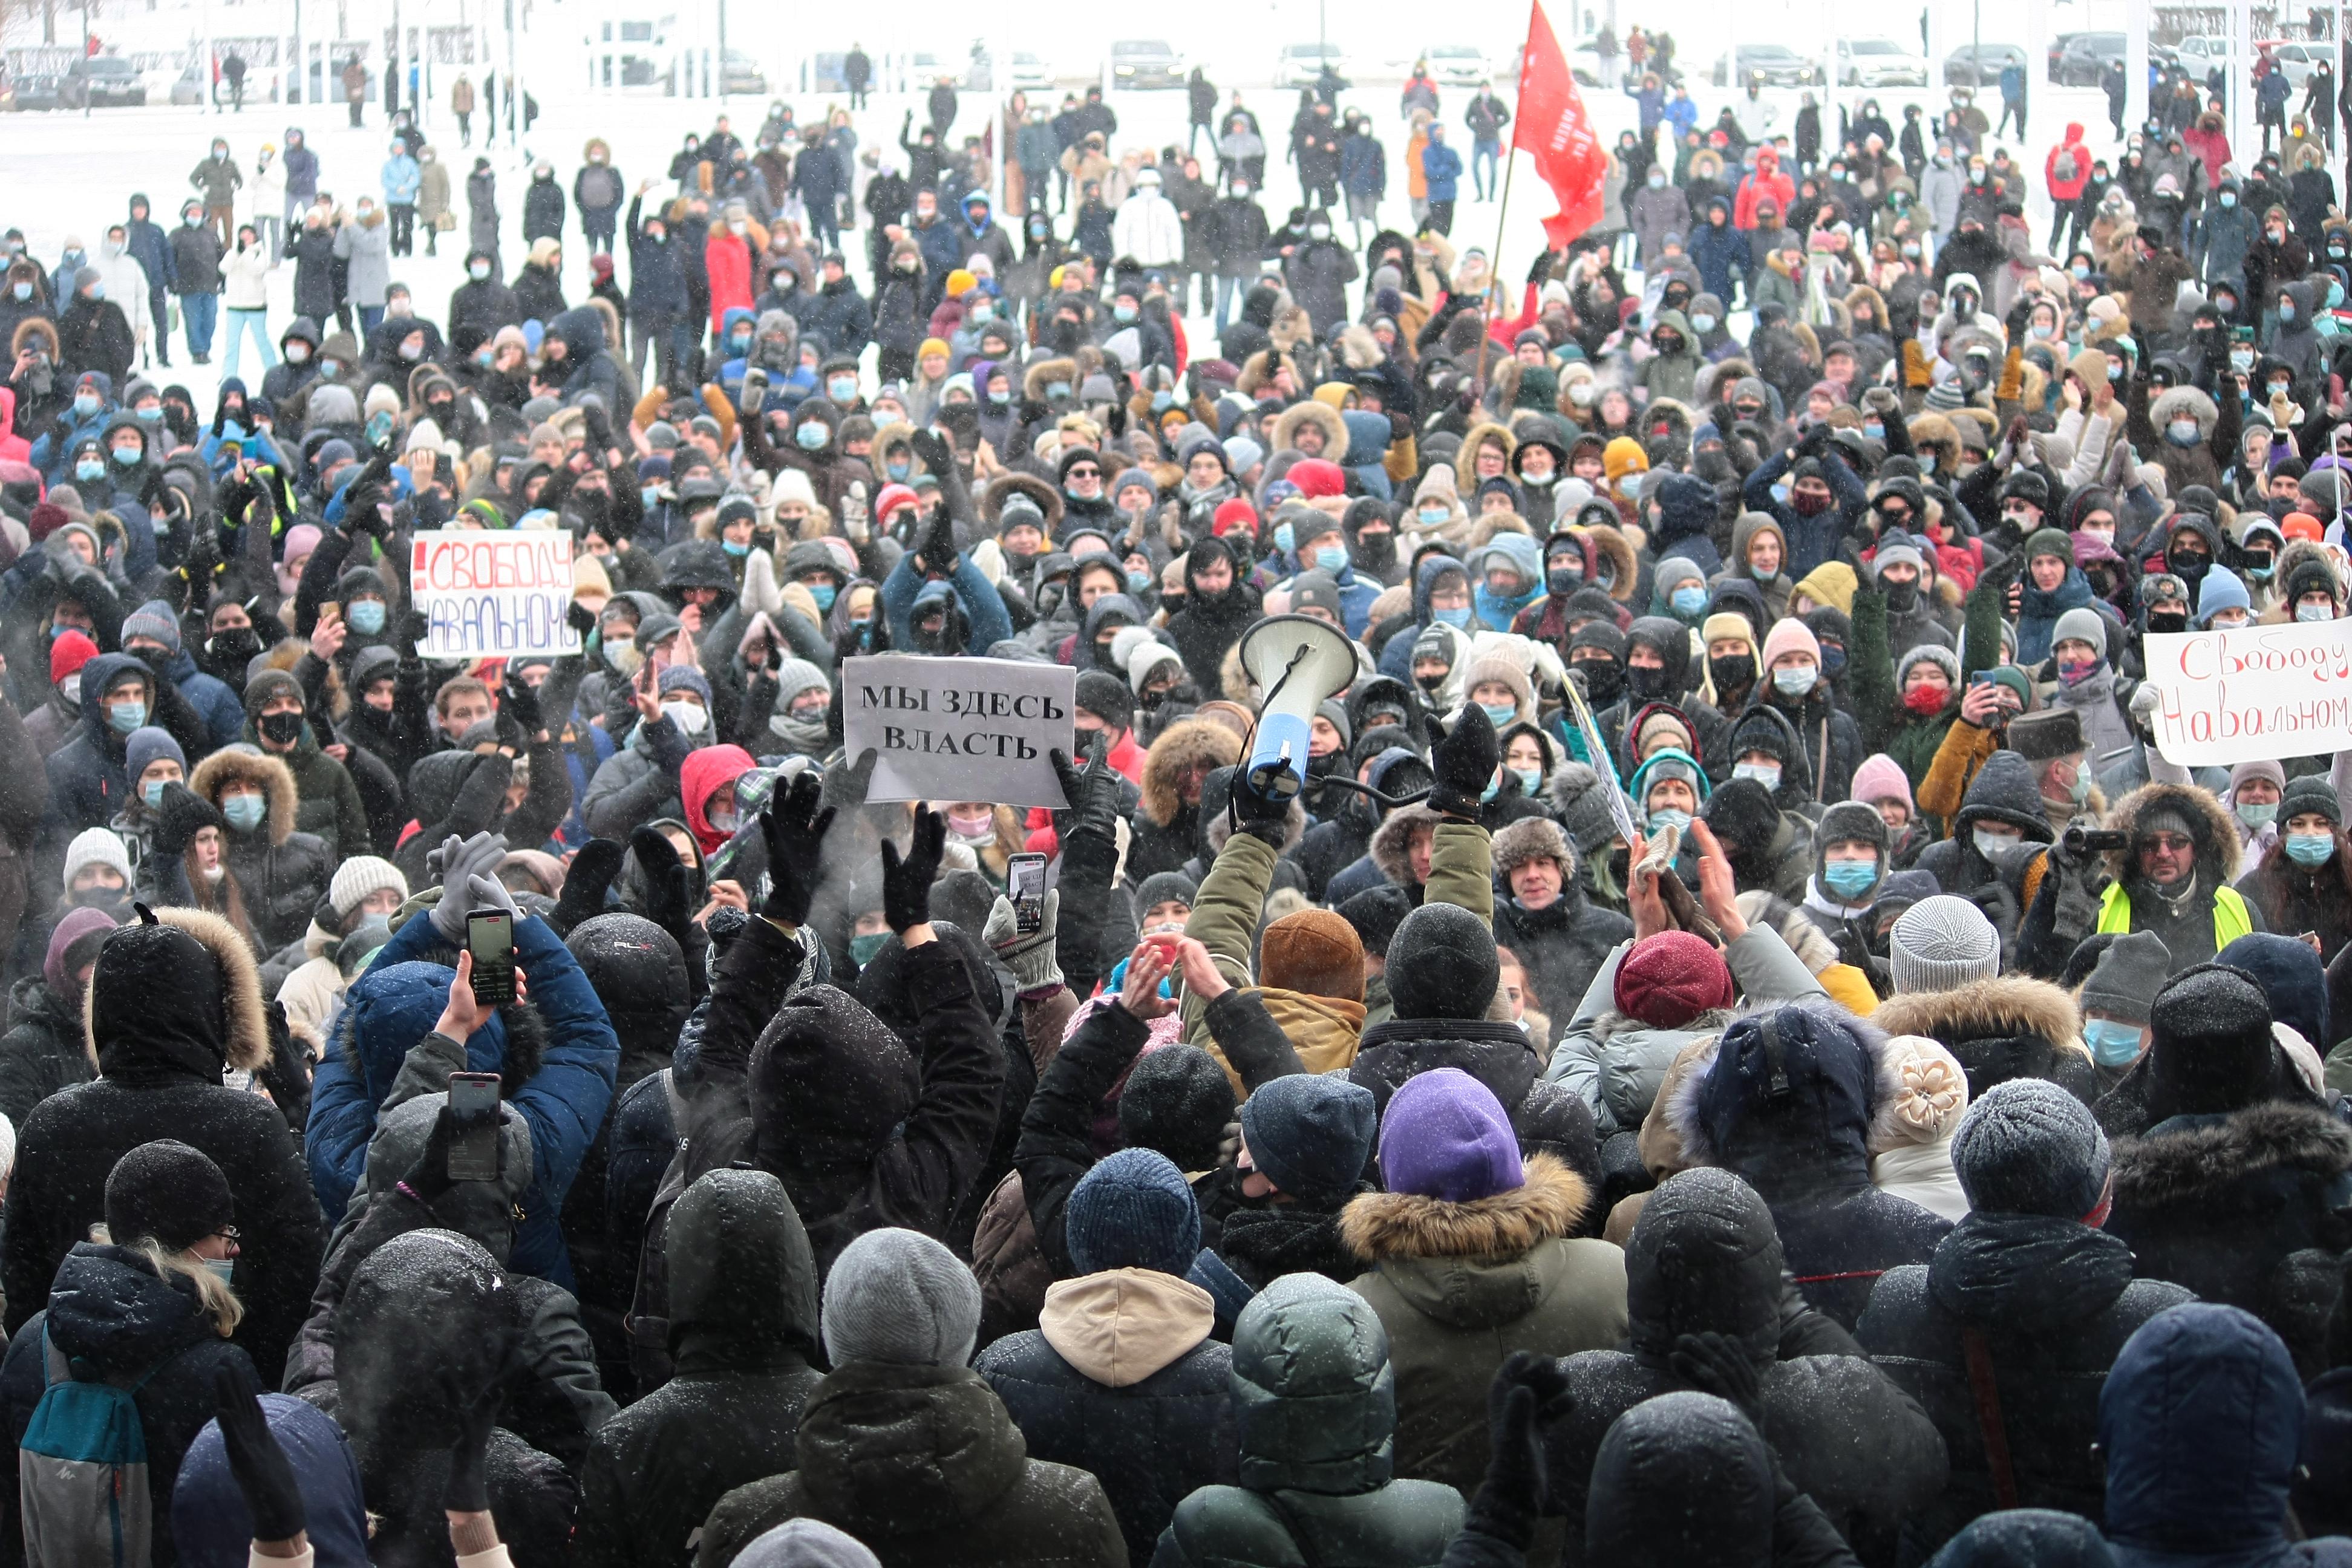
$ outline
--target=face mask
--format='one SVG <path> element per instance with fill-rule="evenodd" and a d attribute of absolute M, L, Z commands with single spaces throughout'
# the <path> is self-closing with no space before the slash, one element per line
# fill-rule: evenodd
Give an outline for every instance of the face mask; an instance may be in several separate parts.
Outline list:
<path fill-rule="evenodd" d="M 982 303 L 972 306 L 968 313 L 970 320 L 976 324 L 985 324 L 992 321 L 994 314 L 993 306 L 986 303 Z"/>
<path fill-rule="evenodd" d="M 2336 617 L 2332 605 L 2298 605 L 2295 608 L 2294 617 L 2297 622 L 2313 623 L 2331 620 Z"/>
<path fill-rule="evenodd" d="M 971 817 L 950 814 L 947 818 L 947 826 L 950 837 L 975 848 L 990 847 L 995 842 L 996 835 L 993 813 L 984 813 Z"/>
<path fill-rule="evenodd" d="M 267 814 L 268 803 L 263 795 L 245 794 L 224 800 L 220 805 L 223 815 L 231 826 L 240 832 L 250 832 L 259 826 Z"/>
<path fill-rule="evenodd" d="M 849 952 L 853 962 L 861 967 L 871 963 L 883 947 L 890 939 L 892 933 L 886 931 L 852 937 L 849 945 Z"/>
<path fill-rule="evenodd" d="M 106 470 L 103 461 L 95 458 L 87 458 L 78 461 L 75 471 L 78 479 L 85 482 L 93 482 L 103 479 Z"/>
<path fill-rule="evenodd" d="M 1777 790 L 1782 777 L 1782 769 L 1778 763 L 1738 763 L 1733 770 L 1734 777 L 1753 780 L 1769 790 Z"/>
<path fill-rule="evenodd" d="M 2233 208 L 2237 204 L 2237 196 L 2235 193 L 2226 191 L 2220 193 L 2218 198 L 2219 205 L 2225 209 Z"/>
<path fill-rule="evenodd" d="M 1292 552 L 1295 548 L 1295 532 L 1292 525 L 1286 522 L 1277 526 L 1274 531 L 1274 542 L 1280 551 L 1286 552 Z"/>
<path fill-rule="evenodd" d="M 1493 724 L 1498 729 L 1517 721 L 1517 710 L 1515 704 L 1501 704 L 1481 703 L 1480 707 Z"/>
<path fill-rule="evenodd" d="M 708 727 L 709 715 L 698 703 L 681 700 L 661 704 L 661 711 L 686 735 L 697 735 L 702 733 Z"/>
<path fill-rule="evenodd" d="M 2307 869 L 2315 868 L 2326 863 L 2335 853 L 2336 838 L 2332 833 L 2291 834 L 2284 836 L 2285 853 L 2296 865 Z"/>
<path fill-rule="evenodd" d="M 1990 861 L 2000 854 L 2016 847 L 2020 841 L 2017 837 L 2006 837 L 1979 828 L 1972 831 L 1972 842 L 1979 854 Z"/>
<path fill-rule="evenodd" d="M 346 608 L 346 618 L 352 629 L 363 636 L 373 636 L 383 632 L 386 618 L 386 607 L 382 602 L 374 600 L 361 600 L 352 603 Z"/>
<path fill-rule="evenodd" d="M 284 344 L 283 354 L 288 363 L 299 364 L 309 360 L 310 351 L 308 345 L 298 342 Z"/>
<path fill-rule="evenodd" d="M 1071 394 L 1071 384 L 1066 381 L 1056 380 L 1048 383 L 1046 389 L 1049 399 L 1067 398 Z"/>
<path fill-rule="evenodd" d="M 138 446 L 115 447 L 110 449 L 114 460 L 119 466 L 129 467 L 137 465 L 142 460 L 142 449 Z"/>
<path fill-rule="evenodd" d="M 141 797 L 149 809 L 159 809 L 167 781 L 158 781 L 142 783 L 140 789 Z"/>
<path fill-rule="evenodd" d="M 1713 331 L 1717 322 L 1717 318 L 1711 314 L 1702 312 L 1690 317 L 1691 325 L 1696 332 L 1704 334 Z"/>
<path fill-rule="evenodd" d="M 1124 304 L 1114 306 L 1113 315 L 1115 320 L 1122 323 L 1131 323 L 1138 319 L 1139 312 L 1137 307 Z"/>
<path fill-rule="evenodd" d="M 1690 814 L 1678 808 L 1655 809 L 1648 814 L 1647 827 L 1654 837 L 1668 830 L 1686 831 L 1691 821 Z"/>
<path fill-rule="evenodd" d="M 2090 275 L 2091 269 L 2087 264 L 2076 263 L 2070 269 L 2073 277 L 2078 280 L 2086 280 Z"/>
<path fill-rule="evenodd" d="M 1811 690 L 1818 679 L 1819 670 L 1812 667 L 1796 667 L 1775 669 L 1772 674 L 1775 686 L 1781 693 L 1794 697 L 1801 696 Z"/>
<path fill-rule="evenodd" d="M 1755 673 L 1754 660 L 1750 655 L 1739 654 L 1708 660 L 1710 671 L 1718 690 L 1730 690 L 1744 687 L 1751 680 Z"/>
<path fill-rule="evenodd" d="M 616 638 L 606 637 L 601 644 L 602 656 L 609 666 L 625 674 L 632 674 L 638 666 L 640 656 L 635 647 L 633 638 L 625 637 Z"/>
<path fill-rule="evenodd" d="M 794 435 L 796 445 L 803 450 L 814 451 L 821 449 L 826 445 L 829 438 L 829 431 L 822 422 L 813 420 L 796 427 Z"/>
<path fill-rule="evenodd" d="M 2185 447 L 2196 446 L 2200 438 L 2200 425 L 2196 419 L 2176 419 L 2167 426 L 2167 438 L 2177 446 Z"/>
<path fill-rule="evenodd" d="M 1328 545 L 1318 548 L 1314 552 L 1315 563 L 1319 568 L 1335 574 L 1346 566 L 1348 560 L 1347 552 L 1344 547 Z"/>
<path fill-rule="evenodd" d="M 1669 596 L 1669 603 L 1677 614 L 1685 617 L 1694 617 L 1706 606 L 1706 594 L 1704 588 L 1696 584 L 1691 584 L 1675 588 Z"/>
<path fill-rule="evenodd" d="M 1824 867 L 1822 879 L 1825 886 L 1843 903 L 1855 904 L 1880 879 L 1876 861 L 1829 861 Z"/>
<path fill-rule="evenodd" d="M 74 409 L 79 416 L 86 418 L 96 414 L 101 402 L 94 393 L 77 394 L 73 401 Z"/>
<path fill-rule="evenodd" d="M 2293 321 L 2296 315 L 2296 309 L 2292 303 L 2282 301 L 2277 308 L 2277 317 L 2282 324 Z"/>
<path fill-rule="evenodd" d="M 1442 525 L 1447 521 L 1451 514 L 1448 510 L 1443 508 L 1422 508 L 1416 513 L 1419 521 L 1425 526 L 1433 528 Z"/>
<path fill-rule="evenodd" d="M 835 377 L 828 384 L 828 395 L 834 401 L 845 404 L 856 399 L 857 393 L 857 382 L 853 378 Z"/>
<path fill-rule="evenodd" d="M 731 557 L 741 558 L 749 555 L 751 546 L 748 542 L 740 542 L 722 539 L 721 545 L 725 552 Z"/>
<path fill-rule="evenodd" d="M 1583 573 L 1580 568 L 1561 566 L 1550 569 L 1547 574 L 1547 591 L 1553 595 L 1564 597 L 1576 592 L 1582 585 Z"/>
<path fill-rule="evenodd" d="M 1466 606 L 1448 609 L 1433 607 L 1432 614 L 1436 621 L 1455 628 L 1466 627 L 1471 616 L 1470 609 Z"/>
<path fill-rule="evenodd" d="M 2240 822 L 2248 827 L 2257 829 L 2271 824 L 2275 820 L 2279 808 L 2277 803 L 2257 805 L 2249 803 L 2233 805 L 2233 810 Z"/>
<path fill-rule="evenodd" d="M 2141 1047 L 2141 1030 L 2132 1025 L 2106 1019 L 2086 1018 L 2082 1026 L 2084 1038 L 2097 1064 L 2111 1068 L 2126 1067 L 2137 1059 Z"/>

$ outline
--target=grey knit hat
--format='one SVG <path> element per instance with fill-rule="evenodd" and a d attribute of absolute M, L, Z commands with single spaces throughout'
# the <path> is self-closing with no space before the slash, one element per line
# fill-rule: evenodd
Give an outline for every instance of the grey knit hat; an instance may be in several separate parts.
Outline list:
<path fill-rule="evenodd" d="M 2343 818 L 2337 793 L 2326 774 L 2313 773 L 2299 776 L 2288 782 L 2283 793 L 2276 820 L 2283 825 L 2301 814 L 2318 813 L 2336 825 L 2342 826 Z"/>
<path fill-rule="evenodd" d="M 1610 845 L 1617 834 L 1615 820 L 1610 809 L 1607 791 L 1594 770 L 1585 763 L 1567 762 L 1557 768 L 1549 784 L 1556 816 L 1580 855 L 1588 858 Z"/>
<path fill-rule="evenodd" d="M 1898 919 L 1890 935 L 1890 971 L 1897 994 L 1946 992 L 1997 974 L 2000 964 L 2000 936 L 1983 912 L 1969 900 L 1939 894 L 1914 905 Z"/>
<path fill-rule="evenodd" d="M 2107 637 L 2105 619 L 2095 610 L 2084 605 L 2064 611 L 2058 618 L 2052 638 L 2052 647 L 2065 640 L 2079 640 L 2088 643 L 2105 658 L 2107 649 Z"/>
<path fill-rule="evenodd" d="M 2163 987 L 2172 967 L 2169 952 L 2160 937 L 2150 931 L 2120 935 L 2106 947 L 2083 985 L 2080 1006 L 2130 1022 L 2146 1023 L 2153 1012 L 2155 997 Z"/>
<path fill-rule="evenodd" d="M 1951 1160 L 1958 1182 L 1973 1210 L 2076 1219 L 2096 1209 L 2105 1188 L 2111 1157 L 2107 1140 L 2088 1109 L 2070 1092 L 2045 1079 L 2015 1079 L 1992 1087 L 1969 1108 L 1952 1141 Z"/>
<path fill-rule="evenodd" d="M 898 1365 L 961 1367 L 971 1360 L 982 1309 L 981 1294 L 971 1271 L 939 1241 L 910 1229 L 883 1228 L 861 1235 L 840 1254 L 825 1281 L 821 1314 L 826 1353 L 836 1367 L 847 1361 L 868 1361 Z"/>

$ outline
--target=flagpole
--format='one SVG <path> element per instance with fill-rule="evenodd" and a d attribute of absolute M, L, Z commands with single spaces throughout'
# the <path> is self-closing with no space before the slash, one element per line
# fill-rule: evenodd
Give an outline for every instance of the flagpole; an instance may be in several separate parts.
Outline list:
<path fill-rule="evenodd" d="M 1501 250 L 1509 198 L 1516 164 L 1517 142 L 1520 122 L 1515 112 L 1513 123 L 1513 136 L 1503 151 L 1504 169 L 1494 247 L 1489 256 L 1490 296 L 1502 287 Z M 1530 0 L 1530 16 L 1521 52 L 1521 89 L 1517 99 L 1524 100 L 1528 53 L 1533 39 L 1534 24 L 1539 9 L 1539 0 Z M 1492 338 L 1487 322 L 1482 319 L 1479 354 L 1475 378 L 1483 397 L 1488 348 Z"/>

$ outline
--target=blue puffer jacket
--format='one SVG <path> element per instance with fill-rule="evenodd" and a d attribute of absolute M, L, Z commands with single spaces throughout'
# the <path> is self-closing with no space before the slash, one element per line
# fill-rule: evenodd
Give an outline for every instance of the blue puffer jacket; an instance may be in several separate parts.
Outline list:
<path fill-rule="evenodd" d="M 2136 1332 L 2116 1359 L 2101 1394 L 2098 1439 L 2106 1461 L 2105 1532 L 2118 1568 L 2286 1568 L 2290 1565 L 2352 1566 L 2352 1538 L 2289 1542 L 2283 1527 L 2301 1448 L 2305 1399 L 2288 1351 L 2277 1335 L 2242 1309 L 2193 1302 L 2161 1313 Z"/>
<path fill-rule="evenodd" d="M 534 1170 L 509 1267 L 571 1288 L 572 1269 L 557 1223 L 565 1197 L 614 1095 L 619 1053 L 618 1038 L 593 987 L 562 941 L 544 921 L 530 916 L 515 926 L 516 962 L 529 984 L 528 1007 L 503 1009 L 466 1042 L 466 1070 L 506 1072 L 514 1032 L 544 1033 L 524 1046 L 539 1051 L 537 1068 L 506 1092 L 531 1131 Z M 436 1086 L 398 1084 L 411 1049 L 433 1033 L 455 971 L 436 960 L 450 955 L 426 916 L 406 921 L 347 994 L 344 1022 L 315 1077 L 305 1146 L 314 1184 L 331 1224 L 340 1217 L 364 1167 L 367 1145 L 388 1095 L 428 1091 Z"/>

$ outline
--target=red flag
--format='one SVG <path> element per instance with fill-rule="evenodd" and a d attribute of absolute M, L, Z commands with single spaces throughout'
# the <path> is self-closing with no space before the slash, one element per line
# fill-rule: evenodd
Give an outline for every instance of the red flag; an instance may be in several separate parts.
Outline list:
<path fill-rule="evenodd" d="M 1538 174 L 1553 190 L 1561 211 L 1543 222 L 1550 246 L 1559 249 L 1601 221 L 1609 156 L 1587 113 L 1565 55 L 1539 4 L 1533 5 L 1524 54 L 1512 146 L 1533 153 Z"/>

